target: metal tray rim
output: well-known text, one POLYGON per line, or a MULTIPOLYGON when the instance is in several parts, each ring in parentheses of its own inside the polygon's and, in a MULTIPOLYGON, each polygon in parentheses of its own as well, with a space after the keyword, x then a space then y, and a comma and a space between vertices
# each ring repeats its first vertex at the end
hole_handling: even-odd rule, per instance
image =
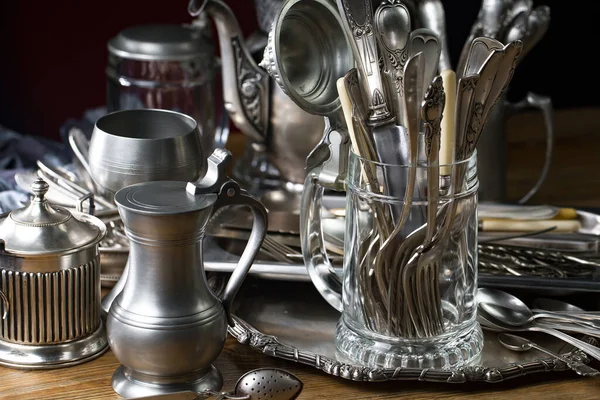
MULTIPOLYGON (((473 382, 497 383, 535 373, 565 371, 570 369, 566 363, 557 359, 545 358, 540 358, 521 363, 509 363, 499 367, 473 366, 465 366, 452 370, 409 368, 372 368, 345 363, 313 352, 300 350, 293 346, 283 343, 275 336, 262 333, 238 316, 233 315, 234 325, 229 327, 228 331, 240 343, 269 356, 310 366, 331 375, 354 381, 376 382, 402 380, 457 384, 473 382)), ((588 364, 591 359, 583 352, 577 349, 563 355, 566 358, 588 364)), ((583 340, 598 347, 599 343, 595 338, 587 336, 583 340)))

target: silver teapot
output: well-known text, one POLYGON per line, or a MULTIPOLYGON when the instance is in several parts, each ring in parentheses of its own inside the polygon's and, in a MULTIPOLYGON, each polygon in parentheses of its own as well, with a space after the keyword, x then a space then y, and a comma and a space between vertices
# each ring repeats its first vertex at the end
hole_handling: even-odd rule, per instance
POLYGON ((223 383, 222 375, 212 364, 224 346, 228 324, 234 324, 231 314, 231 304, 260 247, 266 233, 267 215, 261 203, 241 189, 237 183, 226 176, 225 169, 232 156, 226 149, 216 149, 208 160, 208 170, 204 178, 194 183, 179 181, 151 181, 128 186, 115 193, 115 199, 130 242, 129 272, 123 289, 112 303, 107 318, 107 336, 113 352, 122 365, 113 373, 112 388, 123 397, 143 397, 182 391, 202 392, 219 390, 223 383), (203 238, 207 222, 219 208, 232 205, 249 206, 254 216, 253 229, 246 248, 226 287, 222 299, 218 299, 208 287, 203 266, 203 238))
MULTIPOLYGON (((264 153, 279 172, 281 191, 300 194, 306 174, 305 165, 306 158, 322 137, 324 128, 323 118, 303 111, 276 85, 265 70, 257 65, 246 46, 240 27, 231 9, 222 0, 203 0, 199 6, 200 1, 191 0, 187 9, 191 15, 196 16, 204 12, 213 19, 218 33, 222 67, 223 95, 224 103, 232 121, 247 137, 253 152, 264 153)), ((289 196, 272 196, 272 198, 286 198, 280 204, 286 211, 290 207, 289 196)), ((265 205, 272 211, 278 207, 276 201, 265 205)))

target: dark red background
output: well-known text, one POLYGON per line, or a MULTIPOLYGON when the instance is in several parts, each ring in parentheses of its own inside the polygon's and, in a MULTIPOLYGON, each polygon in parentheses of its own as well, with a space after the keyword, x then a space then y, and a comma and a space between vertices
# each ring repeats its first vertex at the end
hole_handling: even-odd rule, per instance
MULTIPOLYGON (((20 132, 58 138, 58 128, 68 118, 79 118, 85 109, 104 105, 106 94, 104 71, 107 59, 106 42, 124 28, 141 23, 177 23, 188 22, 192 19, 187 13, 187 0, 166 1, 146 0, 107 0, 94 2, 70 0, 46 1, 0 0, 0 124, 20 132)), ((552 96, 556 108, 598 105, 597 65, 591 59, 597 57, 597 16, 593 2, 580 0, 534 1, 534 4, 548 4, 552 10, 552 22, 550 30, 542 41, 527 57, 517 70, 509 94, 516 99, 522 97, 527 90, 552 96)), ((446 0, 445 3, 452 59, 457 59, 460 49, 481 4, 481 0, 446 0)), ((226 0, 238 17, 244 33, 248 35, 257 28, 253 0, 226 0)))

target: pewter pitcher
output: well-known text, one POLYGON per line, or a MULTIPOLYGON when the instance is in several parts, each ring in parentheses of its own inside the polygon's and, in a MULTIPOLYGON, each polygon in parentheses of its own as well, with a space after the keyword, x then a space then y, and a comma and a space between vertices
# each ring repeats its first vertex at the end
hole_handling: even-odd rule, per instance
POLYGON ((248 195, 233 181, 226 177, 225 168, 231 157, 228 151, 217 148, 208 159, 208 172, 202 180, 192 183, 180 181, 158 181, 135 184, 119 190, 114 196, 130 242, 129 273, 122 291, 113 301, 107 317, 107 333, 112 351, 122 364, 113 375, 112 386, 118 394, 125 397, 141 397, 188 390, 199 392, 206 390, 219 390, 223 382, 221 374, 212 364, 223 348, 227 333, 227 323, 234 325, 230 312, 230 306, 261 245, 266 232, 266 210, 259 201, 248 195), (228 205, 242 205, 250 207, 254 217, 253 229, 247 246, 225 289, 222 300, 218 299, 207 286, 203 263, 203 239, 206 225, 216 210, 228 205))

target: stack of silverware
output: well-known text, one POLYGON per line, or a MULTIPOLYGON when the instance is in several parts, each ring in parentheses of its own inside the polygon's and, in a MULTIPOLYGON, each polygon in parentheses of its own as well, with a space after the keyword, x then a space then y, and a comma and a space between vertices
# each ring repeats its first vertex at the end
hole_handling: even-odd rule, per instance
POLYGON ((373 203, 376 233, 371 235, 371 244, 363 247, 368 254, 359 256, 367 277, 362 283, 375 288, 363 288, 363 293, 379 293, 378 297, 364 296, 364 300, 376 303, 364 305, 365 313, 371 309, 375 331, 386 331, 401 337, 429 337, 442 333, 444 329, 442 302, 439 291, 439 266, 443 252, 436 250, 446 242, 461 211, 456 200, 439 208, 441 195, 459 193, 466 182, 467 161, 474 155, 476 145, 492 109, 509 84, 523 47, 521 40, 514 40, 506 44, 488 37, 476 37, 471 40, 464 67, 455 73, 450 69, 438 70, 442 50, 440 36, 428 28, 412 29, 410 10, 400 1, 383 1, 374 11, 369 0, 338 0, 338 8, 358 68, 349 72, 338 85, 354 153, 363 159, 387 165, 406 166, 408 172, 403 176, 379 176, 365 168, 364 175, 372 192, 404 200, 400 204, 388 206, 373 203), (418 193, 426 193, 426 209, 421 213, 415 212, 411 199, 418 193), (426 176, 417 176, 418 166, 426 166, 426 176), (406 314, 395 320, 398 313, 406 314))

